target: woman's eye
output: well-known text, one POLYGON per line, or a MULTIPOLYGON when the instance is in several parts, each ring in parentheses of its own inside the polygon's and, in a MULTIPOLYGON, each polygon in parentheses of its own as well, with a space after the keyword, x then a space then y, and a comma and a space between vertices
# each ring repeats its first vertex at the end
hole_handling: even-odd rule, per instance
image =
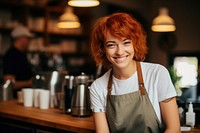
POLYGON ((132 42, 128 41, 123 43, 126 45, 128 45, 132 42))
POLYGON ((107 47, 109 48, 113 48, 117 45, 115 44, 107 44, 107 47))

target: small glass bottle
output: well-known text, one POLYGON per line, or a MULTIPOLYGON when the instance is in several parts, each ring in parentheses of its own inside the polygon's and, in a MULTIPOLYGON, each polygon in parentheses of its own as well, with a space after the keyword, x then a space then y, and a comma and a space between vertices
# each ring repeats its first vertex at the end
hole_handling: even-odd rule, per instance
POLYGON ((193 111, 193 104, 190 102, 188 110, 188 112, 186 112, 186 125, 188 125, 192 127, 194 127, 195 123, 195 113, 193 111))

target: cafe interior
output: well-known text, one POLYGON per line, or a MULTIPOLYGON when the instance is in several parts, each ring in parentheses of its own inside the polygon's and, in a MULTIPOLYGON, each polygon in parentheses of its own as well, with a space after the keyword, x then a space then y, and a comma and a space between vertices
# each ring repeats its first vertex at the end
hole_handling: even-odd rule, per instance
POLYGON ((189 133, 200 132, 200 0, 118 0, 7 0, 1 0, 0 3, 0 95, 0 133, 17 131, 21 133, 38 132, 36 133, 57 132, 95 132, 93 121, 89 107, 89 102, 88 89, 93 81, 105 73, 106 69, 101 65, 97 66, 92 56, 90 46, 90 40, 93 24, 100 18, 107 15, 118 12, 125 12, 130 14, 141 24, 147 35, 148 54, 146 56, 145 62, 157 63, 166 67, 169 72, 173 84, 176 90, 178 107, 181 126, 186 127, 186 113, 189 107, 189 103, 193 103, 193 109, 196 115, 194 128, 183 131, 189 133), (28 48, 27 57, 33 73, 31 89, 38 88, 50 91, 50 99, 48 109, 40 109, 33 107, 26 108, 20 101, 17 93, 17 99, 13 97, 12 87, 12 81, 4 79, 3 60, 5 54, 12 45, 13 41, 11 34, 12 30, 19 25, 26 26, 34 36, 31 40, 28 48), (74 90, 73 86, 75 80, 83 85, 77 84, 74 90), (73 111, 78 103, 81 107, 73 111), (67 98, 70 99, 70 103, 65 102, 67 98), (66 87, 69 89, 66 93, 66 87), (85 110, 80 110, 84 108, 88 108, 85 110), (67 93, 72 95, 65 95, 67 93))

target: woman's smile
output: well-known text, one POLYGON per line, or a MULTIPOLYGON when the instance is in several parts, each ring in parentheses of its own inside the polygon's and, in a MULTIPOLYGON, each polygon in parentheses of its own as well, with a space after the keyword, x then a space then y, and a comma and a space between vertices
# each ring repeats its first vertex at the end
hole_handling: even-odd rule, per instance
POLYGON ((125 60, 126 62, 126 60, 129 55, 125 55, 127 56, 123 56, 113 57, 116 63, 123 63, 125 60))

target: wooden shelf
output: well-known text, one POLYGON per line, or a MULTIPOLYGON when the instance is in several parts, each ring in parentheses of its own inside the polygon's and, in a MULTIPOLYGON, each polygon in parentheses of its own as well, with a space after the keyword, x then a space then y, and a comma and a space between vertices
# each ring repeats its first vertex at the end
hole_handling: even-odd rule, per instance
POLYGON ((72 39, 79 39, 84 40, 88 38, 87 36, 81 35, 71 34, 59 32, 49 32, 47 33, 51 36, 54 36, 65 37, 69 39, 71 38, 72 39))
POLYGON ((44 31, 43 30, 39 30, 31 29, 30 31, 34 33, 43 34, 44 34, 44 31))
MULTIPOLYGON (((68 39, 79 39, 84 40, 88 38, 87 36, 81 35, 71 34, 59 32, 51 32, 53 31, 46 33, 50 35, 50 36, 65 37, 68 39)), ((0 27, 0 32, 10 33, 11 32, 13 28, 0 27)), ((45 34, 45 31, 32 29, 30 31, 36 34, 43 35, 45 34)))
MULTIPOLYGON (((64 4, 56 5, 58 6, 52 5, 46 5, 48 6, 40 5, 28 5, 24 3, 14 0, 12 1, 6 1, 0 2, 0 8, 5 9, 9 14, 10 12, 11 16, 10 21, 14 20, 25 25, 30 28, 30 31, 35 34, 35 38, 40 37, 42 37, 44 46, 48 46, 52 44, 58 44, 64 40, 73 40, 77 42, 76 44, 85 43, 83 44, 88 44, 90 27, 89 28, 90 22, 90 13, 88 13, 90 9, 90 8, 83 9, 81 8, 75 8, 75 12, 78 16, 79 17, 82 24, 82 27, 76 31, 70 30, 66 30, 68 31, 58 29, 54 26, 56 21, 55 21, 60 14, 63 13, 65 6, 64 4), (39 19, 42 18, 41 20, 39 19)), ((13 28, 0 27, 0 33, 2 34, 9 35, 13 28)), ((77 45, 77 48, 79 51, 83 49, 81 45, 77 45)))
POLYGON ((15 1, 8 1, 10 0, 6 1, 5 0, 0 2, 0 7, 8 7, 12 8, 17 7, 15 8, 22 7, 26 7, 37 10, 44 10, 42 11, 46 10, 46 7, 45 7, 41 5, 34 5, 36 4, 32 5, 26 4, 21 2, 15 1))
MULTIPOLYGON (((9 27, 11 28, 5 27, 0 27, 0 34, 1 32, 6 33, 10 33, 11 32, 13 28, 9 27)), ((33 33, 40 34, 40 35, 44 35, 44 31, 34 30, 29 30, 33 33)))

